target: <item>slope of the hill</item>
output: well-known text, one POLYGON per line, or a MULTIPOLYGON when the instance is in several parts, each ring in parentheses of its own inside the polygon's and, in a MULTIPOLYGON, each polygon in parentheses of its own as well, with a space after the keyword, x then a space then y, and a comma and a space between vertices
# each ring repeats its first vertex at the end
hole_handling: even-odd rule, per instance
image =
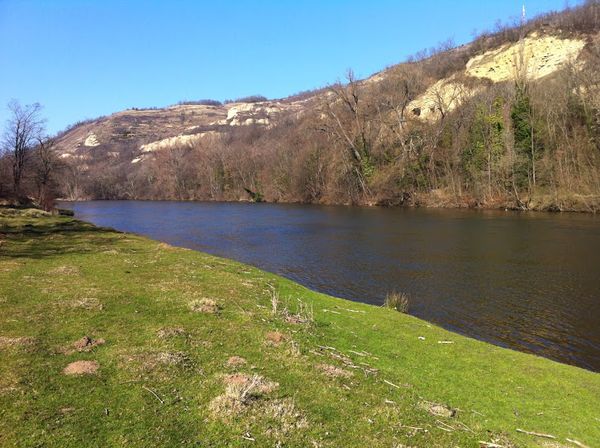
POLYGON ((391 67, 361 82, 349 74, 347 82, 282 100, 216 105, 182 105, 159 109, 125 111, 78 125, 59 136, 60 156, 71 169, 62 180, 62 196, 69 199, 106 198, 236 200, 262 200, 288 202, 384 204, 594 211, 600 207, 600 3, 588 1, 584 6, 542 16, 520 27, 506 27, 461 47, 435 52, 391 67))

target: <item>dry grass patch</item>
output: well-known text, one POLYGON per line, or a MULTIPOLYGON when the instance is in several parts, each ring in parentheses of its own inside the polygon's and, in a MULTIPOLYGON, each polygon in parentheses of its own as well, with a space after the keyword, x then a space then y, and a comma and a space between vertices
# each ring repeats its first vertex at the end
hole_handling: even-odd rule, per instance
POLYGON ((188 304, 191 311, 195 312, 211 314, 215 314, 219 312, 221 308, 215 300, 206 298, 194 300, 188 304))
POLYGON ((160 364, 169 366, 186 367, 190 367, 193 363, 188 354, 183 352, 162 352, 157 354, 154 358, 157 364, 160 364))
POLYGON ((327 364, 320 364, 315 367, 320 370, 327 376, 335 378, 349 378, 353 376, 353 372, 331 365, 327 364))
MULTIPOLYGON (((0 272, 10 272, 17 269, 23 265, 22 263, 14 261, 8 260, 3 260, 1 264, 0 265, 0 272)), ((2 242, 0 239, 0 247, 2 242)))
POLYGON ((277 437, 288 435, 296 431, 308 428, 308 421, 303 412, 297 408, 292 398, 284 398, 270 401, 261 407, 261 412, 268 418, 277 421, 279 425, 269 428, 267 432, 277 437))
POLYGON ((223 382, 225 385, 225 392, 212 400, 209 406, 210 411, 217 417, 226 418, 238 415, 247 409, 254 401, 264 397, 278 388, 279 384, 271 381, 259 375, 255 375, 251 376, 243 373, 238 373, 223 376, 223 382))
POLYGON ((243 366, 247 364, 247 361, 243 358, 239 356, 233 356, 228 359, 226 363, 226 367, 233 368, 237 368, 243 366))
POLYGON ((88 310, 100 311, 104 308, 102 303, 97 298, 89 297, 84 298, 76 299, 68 303, 67 305, 72 308, 78 308, 88 310))
POLYGON ((33 347, 37 342, 36 338, 28 337, 0 337, 0 349, 14 348, 33 347))
POLYGON ((67 365, 63 370, 63 374, 68 375, 86 375, 95 374, 99 368, 99 364, 95 361, 77 361, 67 365))
POLYGON ((427 411, 432 415, 441 417, 445 417, 449 418, 457 416, 457 410, 452 408, 449 406, 443 404, 425 401, 419 402, 419 407, 427 411))
POLYGON ((54 275, 79 275, 80 271, 78 267, 69 265, 65 265, 54 268, 48 271, 49 274, 54 275))
POLYGON ((180 337, 187 336, 187 335, 186 331, 182 328, 178 327, 164 327, 166 328, 162 328, 157 331, 157 336, 161 339, 167 339, 176 337, 180 337))
POLYGON ((265 340, 265 344, 268 345, 272 346, 276 346, 276 347, 280 345, 288 339, 288 336, 281 332, 277 331, 271 331, 266 334, 265 340))
POLYGON ((157 250, 169 251, 173 251, 177 250, 177 248, 166 243, 162 242, 157 245, 157 250))

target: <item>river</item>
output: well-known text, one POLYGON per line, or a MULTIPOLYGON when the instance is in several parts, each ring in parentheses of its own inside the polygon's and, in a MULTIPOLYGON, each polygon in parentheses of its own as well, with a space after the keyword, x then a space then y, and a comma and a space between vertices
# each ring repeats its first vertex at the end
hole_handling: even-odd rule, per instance
POLYGON ((294 280, 313 289, 356 301, 381 305, 387 293, 394 290, 410 295, 409 313, 459 333, 507 347, 600 372, 600 217, 583 214, 562 214, 436 209, 380 208, 332 206, 232 203, 129 201, 68 202, 61 205, 74 209, 77 218, 124 231, 145 235, 157 240, 241 261, 294 280))

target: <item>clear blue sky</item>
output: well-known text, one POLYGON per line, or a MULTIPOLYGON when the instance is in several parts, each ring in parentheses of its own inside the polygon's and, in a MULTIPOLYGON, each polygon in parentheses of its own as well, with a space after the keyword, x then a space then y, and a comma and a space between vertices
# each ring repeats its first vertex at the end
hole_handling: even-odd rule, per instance
MULTIPOLYGON (((346 0, 197 1, 109 0, 0 0, 0 122, 3 126, 7 116, 5 105, 13 97, 24 103, 42 102, 50 133, 81 119, 95 117, 131 107, 165 106, 183 99, 213 98, 220 100, 254 94, 275 98, 322 86, 340 79, 348 68, 353 68, 357 76, 365 77, 418 51, 450 38, 459 44, 471 40, 473 31, 492 27, 498 19, 507 20, 520 14, 522 0, 416 0, 412 1, 346 0)), ((566 0, 526 0, 528 15, 564 8, 566 0)))

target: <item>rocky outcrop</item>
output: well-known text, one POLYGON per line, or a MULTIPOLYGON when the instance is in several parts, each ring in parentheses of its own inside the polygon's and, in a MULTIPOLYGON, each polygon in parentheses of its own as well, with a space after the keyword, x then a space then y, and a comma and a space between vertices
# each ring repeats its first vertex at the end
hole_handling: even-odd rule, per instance
POLYGON ((438 81, 431 86, 420 96, 408 106, 415 116, 425 120, 438 119, 441 115, 456 109, 466 99, 478 93, 482 87, 467 86, 464 78, 476 78, 496 83, 512 80, 519 76, 523 76, 530 80, 537 80, 555 73, 571 62, 575 62, 586 44, 584 39, 565 38, 549 35, 541 35, 534 33, 517 43, 507 44, 493 50, 472 57, 467 63, 464 71, 438 81))

